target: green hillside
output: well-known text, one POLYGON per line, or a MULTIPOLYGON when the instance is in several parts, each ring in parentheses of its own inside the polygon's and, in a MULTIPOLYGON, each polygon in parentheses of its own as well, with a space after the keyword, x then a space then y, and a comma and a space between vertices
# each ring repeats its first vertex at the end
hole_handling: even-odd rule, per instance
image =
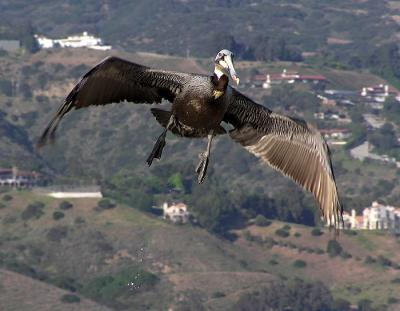
MULTIPOLYGON (((0 216, 0 261, 2 272, 8 278, 0 280, 0 285, 13 284, 23 281, 19 276, 4 271, 9 270, 62 289, 54 292, 52 303, 67 304, 59 301, 66 291, 81 298, 81 308, 87 303, 86 297, 115 309, 134 310, 163 310, 167 307, 203 306, 208 310, 230 310, 246 292, 252 292, 279 280, 292 280, 299 278, 312 282, 321 281, 331 290, 335 299, 342 298, 356 304, 363 299, 372 300, 374 306, 387 305, 399 290, 400 266, 400 254, 395 251, 400 243, 390 234, 374 232, 352 232, 340 235, 337 240, 343 249, 340 253, 327 253, 328 241, 334 237, 334 233, 324 230, 313 235, 314 228, 276 222, 266 227, 252 225, 235 233, 240 237, 234 242, 219 239, 202 229, 188 225, 173 225, 157 217, 144 214, 128 206, 119 205, 110 209, 99 209, 97 199, 81 199, 67 200, 73 205, 67 209, 59 204, 63 201, 24 191, 2 193, 0 216), (289 236, 276 233, 277 229, 287 232, 289 236)), ((35 299, 32 295, 19 298, 20 307, 35 299)), ((6 294, 15 297, 9 290, 0 294, 0 302, 6 294)), ((37 285, 37 295, 45 295, 40 291, 45 285, 37 285)), ((26 288, 31 281, 25 281, 26 288)), ((80 305, 76 302, 70 306, 80 305)), ((19 302, 13 298, 13 303, 19 302)))

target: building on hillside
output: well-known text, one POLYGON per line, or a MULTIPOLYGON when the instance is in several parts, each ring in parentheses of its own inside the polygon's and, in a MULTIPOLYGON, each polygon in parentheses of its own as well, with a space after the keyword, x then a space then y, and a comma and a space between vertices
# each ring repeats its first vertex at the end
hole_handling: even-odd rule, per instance
POLYGON ((20 49, 20 41, 18 40, 0 40, 0 50, 3 50, 9 52, 14 52, 20 49))
POLYGON ((36 40, 37 40, 39 45, 42 49, 46 49, 58 47, 65 48, 79 48, 84 47, 92 49, 101 50, 110 50, 112 47, 108 45, 103 45, 102 39, 88 34, 87 32, 83 32, 82 35, 70 36, 66 38, 62 39, 52 39, 39 35, 35 35, 36 40))
POLYGON ((400 101, 400 93, 396 90, 388 86, 389 85, 379 84, 379 85, 367 87, 363 87, 360 94, 365 104, 373 109, 378 110, 382 110, 384 107, 384 103, 389 96, 393 96, 398 101, 400 101))
POLYGON ((320 101, 321 105, 331 107, 333 107, 337 105, 336 100, 328 98, 328 97, 321 95, 320 96, 318 93, 317 98, 321 100, 320 101))
POLYGON ((317 84, 324 83, 324 84, 328 82, 324 76, 320 75, 302 75, 295 71, 288 71, 285 69, 283 69, 282 73, 271 73, 267 74, 255 75, 252 79, 253 85, 257 87, 261 87, 265 89, 270 89, 273 85, 277 85, 285 83, 287 84, 300 83, 310 83, 317 84))
POLYGON ((12 187, 21 188, 28 187, 32 187, 36 186, 39 182, 41 178, 40 174, 33 171, 32 172, 19 170, 16 166, 11 168, 0 168, 0 186, 12 187))
POLYGON ((163 218, 171 221, 174 223, 186 223, 189 221, 190 217, 190 213, 188 212, 187 205, 183 203, 176 203, 178 204, 173 203, 173 204, 169 206, 167 202, 164 202, 163 207, 163 218))
POLYGON ((378 203, 379 202, 374 201, 370 207, 366 207, 363 211, 362 215, 358 216, 356 215, 356 211, 353 209, 350 214, 346 212, 343 215, 344 222, 345 228, 349 229, 358 230, 362 229, 367 230, 387 230, 392 231, 396 233, 400 233, 400 208, 396 208, 392 206, 383 205, 378 203))
POLYGON ((351 132, 347 129, 341 128, 335 128, 333 129, 319 129, 319 131, 323 136, 326 140, 328 144, 335 145, 345 145, 347 142, 348 138, 352 137, 351 136, 351 132))
POLYGON ((388 85, 380 84, 381 85, 367 87, 363 87, 361 91, 361 96, 369 99, 373 99, 375 102, 379 102, 383 103, 389 95, 394 94, 393 90, 389 90, 389 86, 388 85))

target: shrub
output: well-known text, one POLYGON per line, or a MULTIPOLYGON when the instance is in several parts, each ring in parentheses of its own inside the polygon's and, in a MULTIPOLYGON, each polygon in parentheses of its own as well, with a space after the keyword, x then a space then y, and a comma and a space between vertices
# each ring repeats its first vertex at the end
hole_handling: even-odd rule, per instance
POLYGON ((68 201, 63 201, 59 204, 59 208, 63 210, 71 209, 73 206, 73 204, 68 201))
POLYGON ((323 235, 323 232, 318 228, 313 228, 311 231, 311 235, 314 236, 319 236, 323 235))
POLYGON ((329 240, 328 244, 327 245, 327 252, 331 258, 338 256, 342 251, 343 249, 339 243, 335 240, 329 240))
POLYGON ((340 255, 343 259, 347 259, 352 258, 352 255, 349 253, 345 251, 342 251, 340 254, 340 255))
POLYGON ((64 217, 65 216, 63 212, 58 211, 54 211, 56 212, 53 212, 53 218, 54 220, 58 220, 64 217))
POLYGON ((80 286, 77 283, 75 279, 68 277, 63 276, 59 276, 50 280, 50 283, 60 288, 67 290, 71 292, 76 292, 80 286))
POLYGON ((100 209, 111 209, 115 207, 116 207, 116 205, 108 200, 109 199, 103 199, 98 202, 97 207, 100 209))
POLYGON ((109 302, 114 300, 125 293, 131 288, 137 290, 142 289, 148 289, 152 287, 157 283, 159 279, 156 275, 146 271, 136 266, 132 266, 122 270, 114 275, 108 275, 96 277, 84 285, 82 292, 91 298, 103 302, 109 302))
POLYGON ((290 236, 290 233, 282 228, 278 229, 275 232, 276 235, 281 237, 285 238, 290 236))
POLYGON ((301 233, 297 232, 295 232, 294 235, 296 238, 301 237, 301 233))
POLYGON ((65 303, 78 303, 80 302, 80 298, 76 295, 72 294, 66 294, 61 297, 61 301, 65 303))
POLYGON ((400 278, 395 278, 391 280, 391 283, 394 284, 400 284, 400 278))
POLYGON ((83 224, 85 223, 85 219, 79 216, 75 218, 74 223, 75 224, 80 225, 78 224, 83 224))
POLYGON ((395 304, 399 302, 399 299, 398 299, 394 297, 389 297, 387 301, 389 305, 390 304, 395 304))
POLYGON ((2 199, 2 200, 8 202, 6 201, 11 201, 13 198, 11 195, 7 194, 5 194, 2 199))
POLYGON ((388 266, 392 266, 392 261, 385 257, 381 255, 380 254, 377 258, 377 262, 382 266, 386 267, 388 266))
POLYGON ((376 261, 373 257, 369 256, 367 256, 364 261, 364 263, 368 264, 372 264, 376 262, 376 261))
POLYGON ((279 262, 273 259, 272 258, 269 262, 270 265, 278 265, 279 263, 279 262))
POLYGON ((29 204, 21 214, 21 218, 25 221, 35 218, 35 219, 39 219, 44 213, 43 210, 45 205, 41 202, 36 202, 29 204))
POLYGON ((65 238, 66 237, 68 232, 68 228, 64 226, 60 227, 54 227, 49 230, 47 234, 47 239, 54 242, 58 242, 65 238))
POLYGON ((6 205, 4 203, 0 203, 0 209, 6 208, 6 205))
POLYGON ((272 222, 265 217, 266 216, 261 215, 257 215, 257 218, 256 216, 254 224, 261 227, 265 227, 271 225, 272 222))
POLYGON ((217 291, 212 294, 212 298, 221 298, 226 296, 225 293, 218 291, 217 291))
POLYGON ((305 261, 301 260, 296 260, 293 262, 293 266, 296 268, 302 268, 306 267, 307 263, 305 261))

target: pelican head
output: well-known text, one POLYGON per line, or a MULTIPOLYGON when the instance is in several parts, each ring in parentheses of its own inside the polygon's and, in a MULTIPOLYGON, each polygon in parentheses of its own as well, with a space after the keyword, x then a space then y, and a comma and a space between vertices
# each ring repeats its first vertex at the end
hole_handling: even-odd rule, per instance
POLYGON ((234 56, 232 52, 226 49, 222 49, 216 56, 214 61, 216 65, 215 66, 215 75, 216 73, 219 78, 222 74, 228 75, 226 76, 230 75, 232 79, 236 82, 237 86, 239 83, 239 79, 236 74, 236 72, 233 65, 233 60, 234 56))

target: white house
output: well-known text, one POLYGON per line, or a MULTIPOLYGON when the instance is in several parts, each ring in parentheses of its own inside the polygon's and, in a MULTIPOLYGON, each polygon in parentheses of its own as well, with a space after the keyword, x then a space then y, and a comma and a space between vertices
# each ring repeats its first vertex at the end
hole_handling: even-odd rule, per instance
POLYGON ((39 173, 19 170, 16 166, 11 168, 0 168, 0 186, 17 187, 17 188, 24 187, 31 187, 36 186, 39 181, 41 177, 39 173))
POLYGON ((189 220, 190 214, 187 209, 187 205, 183 203, 171 204, 170 207, 166 201, 163 205, 163 218, 169 220, 170 220, 174 223, 187 223, 189 220))
POLYGON ((363 211, 362 216, 357 216, 355 210, 352 210, 351 215, 345 212, 343 215, 345 226, 345 228, 357 230, 361 229, 370 230, 389 230, 400 234, 400 208, 396 208, 392 206, 388 206, 377 203, 379 202, 374 201, 370 207, 366 207, 363 211))
POLYGON ((103 45, 102 39, 88 34, 87 32, 83 32, 82 35, 70 36, 66 38, 62 39, 51 39, 43 36, 35 35, 36 40, 37 40, 40 47, 44 49, 53 48, 57 46, 64 48, 79 48, 84 47, 92 49, 103 50, 108 50, 112 47, 108 45, 103 45))
POLYGON ((327 79, 323 76, 319 75, 302 75, 297 72, 293 71, 288 71, 285 69, 280 73, 272 73, 266 74, 256 75, 252 78, 254 86, 260 86, 265 89, 270 89, 273 85, 286 83, 291 84, 298 82, 305 83, 311 83, 315 84, 322 83, 328 83, 327 79))

